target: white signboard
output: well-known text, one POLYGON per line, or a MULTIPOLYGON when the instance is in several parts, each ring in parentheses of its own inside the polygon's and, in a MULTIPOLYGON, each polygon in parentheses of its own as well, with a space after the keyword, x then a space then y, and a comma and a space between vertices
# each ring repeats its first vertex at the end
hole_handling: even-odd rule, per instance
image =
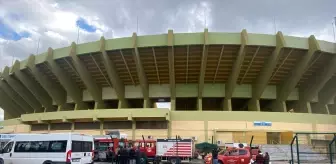
POLYGON ((9 140, 13 138, 14 136, 15 138, 15 134, 0 134, 0 139, 3 140, 9 140))

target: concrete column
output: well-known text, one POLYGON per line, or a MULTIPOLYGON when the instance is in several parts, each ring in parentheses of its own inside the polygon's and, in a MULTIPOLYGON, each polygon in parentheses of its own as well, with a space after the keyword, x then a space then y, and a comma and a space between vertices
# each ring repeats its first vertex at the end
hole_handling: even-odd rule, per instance
POLYGON ((74 132, 75 130, 75 122, 72 122, 71 125, 71 132, 74 132))
POLYGON ((31 133, 31 129, 32 125, 27 125, 29 126, 28 129, 28 133, 31 133))
POLYGON ((51 123, 48 123, 48 133, 50 133, 51 129, 51 123))
POLYGON ((198 98, 197 101, 197 109, 198 111, 202 111, 202 98, 198 98))
POLYGON ((105 104, 104 103, 103 101, 99 102, 95 102, 94 109, 94 110, 99 109, 104 109, 105 104))
POLYGON ((132 140, 134 141, 136 138, 136 121, 134 120, 132 120, 132 140))
POLYGON ((254 101, 249 101, 248 106, 248 110, 251 111, 261 111, 260 108, 259 100, 252 100, 254 101))
POLYGON ((104 121, 100 121, 100 135, 104 135, 104 121))
POLYGON ((231 99, 224 99, 223 108, 224 111, 232 111, 232 108, 231 99))
POLYGON ((143 106, 143 108, 151 108, 151 103, 150 99, 144 99, 143 106))
POLYGON ((329 108, 328 106, 329 112, 329 114, 334 115, 336 115, 336 104, 332 104, 332 106, 331 104, 329 108))
POLYGON ((325 105, 319 105, 318 103, 316 104, 311 104, 312 108, 311 106, 312 110, 313 113, 322 114, 330 114, 328 105, 327 104, 325 105))
POLYGON ((4 111, 4 120, 5 120, 13 118, 8 112, 4 111))
POLYGON ((287 112, 286 102, 284 101, 275 101, 273 102, 272 111, 277 112, 287 112))
POLYGON ((310 102, 300 102, 302 103, 298 103, 296 107, 295 112, 298 111, 300 113, 312 113, 312 111, 310 102))
POLYGON ((204 137, 204 142, 208 142, 209 141, 208 130, 208 121, 204 121, 204 135, 205 139, 204 137))
POLYGON ((177 110, 176 109, 176 99, 171 99, 171 106, 170 110, 173 111, 177 110))
POLYGON ((324 114, 330 114, 329 107, 328 105, 325 105, 326 113, 324 114))
POLYGON ((172 135, 172 124, 171 120, 168 120, 167 123, 168 127, 167 128, 167 138, 170 139, 171 139, 172 135))
POLYGON ((126 99, 124 100, 119 100, 118 103, 118 109, 124 108, 128 108, 127 100, 126 99))

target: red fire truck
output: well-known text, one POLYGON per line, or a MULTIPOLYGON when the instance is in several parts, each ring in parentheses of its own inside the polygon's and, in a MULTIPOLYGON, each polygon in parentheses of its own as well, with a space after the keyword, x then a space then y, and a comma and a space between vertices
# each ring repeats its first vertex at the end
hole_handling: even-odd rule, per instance
POLYGON ((124 147, 128 145, 127 136, 126 134, 121 134, 117 135, 106 135, 94 136, 95 148, 95 160, 102 161, 106 161, 111 160, 113 154, 111 153, 115 153, 117 150, 119 146, 120 146, 124 147))
POLYGON ((156 153, 156 140, 151 139, 143 140, 145 139, 140 140, 142 139, 138 139, 134 141, 134 148, 139 147, 140 152, 144 152, 147 157, 147 158, 149 161, 153 161, 155 159, 156 153))
POLYGON ((174 139, 157 139, 156 152, 156 158, 155 163, 160 163, 162 160, 163 162, 167 161, 173 164, 176 163, 187 162, 191 162, 192 159, 194 154, 194 144, 192 139, 181 139, 178 138, 174 139))

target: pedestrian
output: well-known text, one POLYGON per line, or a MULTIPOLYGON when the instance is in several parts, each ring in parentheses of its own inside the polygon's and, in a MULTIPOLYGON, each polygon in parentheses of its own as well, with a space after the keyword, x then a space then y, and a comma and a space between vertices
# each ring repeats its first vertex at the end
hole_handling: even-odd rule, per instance
POLYGON ((140 151, 139 146, 137 147, 136 148, 135 152, 136 164, 140 164, 141 163, 140 160, 141 156, 140 158, 140 151))
POLYGON ((135 150, 133 149, 136 149, 131 147, 129 153, 130 160, 130 164, 135 164, 136 162, 136 161, 135 158, 136 160, 135 155, 135 150))
POLYGON ((216 147, 214 150, 213 148, 212 155, 212 164, 218 164, 218 150, 216 147))
POLYGON ((269 164, 270 158, 269 154, 267 153, 269 152, 265 152, 264 160, 264 164, 269 164))
POLYGON ((264 164, 264 157, 260 150, 258 152, 258 156, 257 154, 255 163, 258 164, 264 164))

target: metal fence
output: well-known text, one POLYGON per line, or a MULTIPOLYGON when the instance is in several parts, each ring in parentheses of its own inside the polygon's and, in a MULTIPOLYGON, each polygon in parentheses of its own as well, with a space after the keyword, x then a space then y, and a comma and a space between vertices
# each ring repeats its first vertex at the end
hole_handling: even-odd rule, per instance
POLYGON ((292 140, 290 144, 291 154, 291 159, 290 163, 323 163, 327 164, 335 162, 336 150, 336 142, 335 144, 336 133, 296 133, 292 140))

